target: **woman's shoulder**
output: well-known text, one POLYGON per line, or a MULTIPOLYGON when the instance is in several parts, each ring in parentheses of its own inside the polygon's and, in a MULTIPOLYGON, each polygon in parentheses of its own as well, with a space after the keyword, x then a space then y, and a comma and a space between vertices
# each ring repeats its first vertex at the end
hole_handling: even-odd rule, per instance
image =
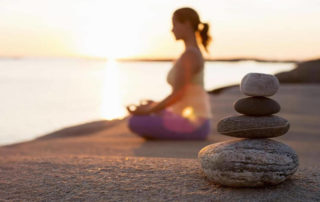
POLYGON ((183 54, 192 55, 199 57, 202 57, 202 54, 200 49, 196 47, 190 47, 186 48, 186 49, 183 54))
POLYGON ((203 61, 203 57, 201 52, 198 48, 194 47, 189 47, 191 48, 188 48, 183 52, 181 56, 181 60, 188 60, 192 61, 191 60, 195 62, 199 61, 203 61))
POLYGON ((192 47, 193 48, 187 48, 183 54, 181 56, 179 60, 179 62, 183 64, 188 66, 192 66, 192 67, 197 69, 198 68, 202 66, 203 66, 204 60, 200 50, 192 47))

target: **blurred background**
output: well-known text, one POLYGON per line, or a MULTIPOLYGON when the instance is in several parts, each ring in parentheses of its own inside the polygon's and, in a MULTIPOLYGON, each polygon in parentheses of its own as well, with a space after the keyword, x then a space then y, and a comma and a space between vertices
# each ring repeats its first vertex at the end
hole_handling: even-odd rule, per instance
POLYGON ((17 0, 0 0, 0 145, 25 141, 64 127, 95 120, 121 119, 127 115, 125 105, 136 104, 142 99, 160 100, 170 93, 170 88, 166 81, 166 75, 183 50, 182 41, 175 41, 171 30, 172 26, 171 22, 172 12, 181 7, 192 7, 199 13, 201 21, 209 23, 213 42, 209 48, 209 54, 203 53, 207 60, 205 68, 205 86, 208 91, 225 86, 238 83, 247 72, 277 73, 294 69, 298 63, 318 58, 320 54, 320 1, 316 0, 305 1, 301 0, 261 0, 257 1, 247 0, 238 1, 234 0, 219 1, 215 0, 167 0, 157 1, 139 0, 131 1, 87 0, 49 1, 31 0, 27 1, 17 0))

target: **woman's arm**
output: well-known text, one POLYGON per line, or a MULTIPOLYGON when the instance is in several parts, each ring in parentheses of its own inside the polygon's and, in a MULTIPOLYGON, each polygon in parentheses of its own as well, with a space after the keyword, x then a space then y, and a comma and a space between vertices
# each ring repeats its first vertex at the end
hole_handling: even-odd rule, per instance
POLYGON ((179 89, 174 90, 169 96, 168 96, 160 102, 158 103, 154 106, 150 108, 147 112, 150 113, 155 113, 160 111, 172 105, 178 101, 182 98, 185 92, 185 89, 183 88, 179 89))
POLYGON ((191 51, 187 51, 181 56, 180 61, 180 66, 178 66, 176 71, 177 71, 175 75, 175 81, 173 87, 172 93, 160 102, 154 105, 152 105, 148 107, 143 107, 139 108, 139 107, 134 111, 129 112, 136 115, 146 115, 151 113, 155 113, 164 109, 180 100, 184 95, 186 90, 186 88, 192 77, 194 73, 198 71, 199 66, 200 66, 198 62, 199 58, 200 57, 193 52, 191 51))

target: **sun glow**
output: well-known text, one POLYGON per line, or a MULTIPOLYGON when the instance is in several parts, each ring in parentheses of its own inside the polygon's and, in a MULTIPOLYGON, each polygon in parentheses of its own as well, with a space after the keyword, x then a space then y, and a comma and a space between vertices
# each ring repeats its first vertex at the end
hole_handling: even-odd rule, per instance
POLYGON ((83 19, 81 29, 78 33, 78 45, 77 49, 84 55, 97 57, 101 57, 109 59, 133 57, 139 53, 143 48, 142 45, 141 36, 142 24, 141 20, 133 20, 137 18, 139 19, 144 17, 143 13, 135 12, 132 8, 136 4, 128 2, 125 2, 126 6, 122 6, 124 2, 120 3, 115 2, 111 4, 107 1, 104 3, 100 2, 97 4, 90 2, 91 9, 86 9, 89 15, 83 19))
POLYGON ((189 107, 184 108, 182 112, 182 116, 189 119, 189 120, 193 121, 197 120, 196 119, 194 112, 194 110, 191 106, 187 106, 189 107))
POLYGON ((108 120, 116 119, 120 119, 124 118, 127 114, 125 110, 123 104, 122 106, 123 101, 120 89, 119 88, 119 71, 116 60, 111 60, 109 59, 106 65, 104 73, 104 82, 102 96, 102 117, 108 120))

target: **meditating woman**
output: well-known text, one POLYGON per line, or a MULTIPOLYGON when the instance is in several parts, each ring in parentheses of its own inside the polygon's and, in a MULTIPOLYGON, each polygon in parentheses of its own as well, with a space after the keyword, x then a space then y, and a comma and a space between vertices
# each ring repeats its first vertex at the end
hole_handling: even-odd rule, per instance
POLYGON ((176 40, 183 40, 186 49, 176 61, 167 76, 167 81, 172 87, 172 93, 160 102, 156 102, 149 100, 143 102, 138 106, 127 106, 127 110, 131 113, 128 120, 128 126, 130 130, 138 135, 147 139, 206 139, 210 131, 211 126, 210 122, 211 116, 209 97, 207 93, 204 89, 204 60, 197 41, 199 37, 202 45, 206 51, 209 42, 211 38, 208 34, 208 23, 201 23, 198 15, 196 11, 190 8, 180 8, 174 12, 172 19, 173 26, 172 31, 176 40))

